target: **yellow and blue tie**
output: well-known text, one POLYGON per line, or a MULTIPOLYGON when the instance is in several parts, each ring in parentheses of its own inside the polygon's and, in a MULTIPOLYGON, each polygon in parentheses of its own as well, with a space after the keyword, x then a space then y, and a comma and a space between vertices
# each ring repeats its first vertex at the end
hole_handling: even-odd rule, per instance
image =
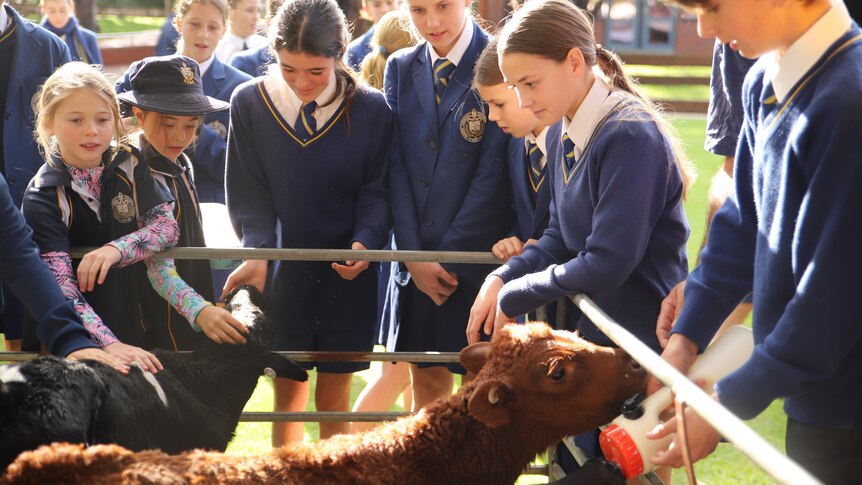
POLYGON ((301 107, 299 115, 293 128, 301 140, 305 141, 311 138, 316 131, 316 121, 313 114, 317 106, 315 101, 305 104, 301 107))
POLYGON ((574 166, 576 161, 575 150, 575 146, 573 141, 569 137, 567 133, 564 133, 562 137, 562 142, 564 153, 564 160, 565 166, 568 172, 571 172, 574 166))
POLYGON ((435 90, 436 103, 439 104, 446 88, 450 77, 456 66, 449 60, 444 58, 443 58, 441 58, 434 62, 435 90))
POLYGON ((528 170, 530 175, 530 180, 533 191, 538 192, 544 178, 544 168, 541 164, 541 161, 543 154, 536 143, 532 142, 527 142, 527 154, 529 162, 529 166, 528 170))

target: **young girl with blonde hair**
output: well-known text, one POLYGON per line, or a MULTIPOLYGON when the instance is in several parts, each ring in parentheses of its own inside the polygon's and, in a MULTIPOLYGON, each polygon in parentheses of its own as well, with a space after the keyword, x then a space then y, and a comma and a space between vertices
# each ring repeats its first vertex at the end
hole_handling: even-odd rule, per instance
POLYGON ((177 244, 179 229, 171 211, 172 198, 155 181, 137 149, 125 144, 116 95, 104 75, 93 67, 79 62, 64 64, 47 79, 38 97, 35 135, 46 160, 33 179, 25 193, 22 210, 44 260, 52 270, 66 297, 74 301, 76 309, 95 342, 106 351, 129 362, 138 362, 153 373, 162 367, 154 355, 137 347, 145 344, 147 331, 136 296, 146 277, 143 259, 177 244), (77 262, 72 262, 70 247, 98 247, 77 262))

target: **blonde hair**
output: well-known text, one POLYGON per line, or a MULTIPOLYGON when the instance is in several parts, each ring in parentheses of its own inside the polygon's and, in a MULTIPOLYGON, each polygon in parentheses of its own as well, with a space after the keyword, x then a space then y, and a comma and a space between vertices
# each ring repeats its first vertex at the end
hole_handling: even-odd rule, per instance
MULTIPOLYGON (((45 82, 37 94, 37 100, 35 108, 36 118, 34 137, 44 158, 48 164, 55 168, 63 168, 55 163, 53 158, 60 155, 59 148, 54 137, 47 134, 47 123, 53 120, 59 105, 67 98, 79 89, 89 89, 105 100, 111 110, 114 121, 114 139, 119 143, 126 143, 126 135, 122 125, 118 101, 113 86, 99 69, 82 62, 69 62, 57 69, 45 82)), ((118 147, 116 143, 112 148, 112 157, 116 154, 118 147)))
POLYGON ((539 1, 528 1, 513 15, 511 20, 503 27, 498 38, 497 49, 500 56, 513 53, 520 53, 534 55, 560 63, 566 59, 570 50, 574 48, 580 50, 587 67, 597 66, 607 78, 610 89, 625 91, 631 95, 633 103, 627 103, 623 109, 631 111, 632 119, 641 119, 637 112, 645 112, 656 124, 668 143, 683 181, 684 192, 693 182, 696 177, 693 165, 686 155, 682 144, 676 135, 676 130, 662 117, 660 108, 639 91, 638 84, 624 72, 622 62, 616 54, 602 47, 596 43, 591 20, 587 13, 565 0, 543 0, 539 1))
POLYGON ((376 25, 371 43, 372 51, 361 61, 359 77, 366 83, 378 89, 382 89, 384 72, 387 60, 390 55, 398 50, 415 45, 419 41, 412 33, 410 27, 410 18, 408 12, 402 9, 398 9, 386 13, 376 25))

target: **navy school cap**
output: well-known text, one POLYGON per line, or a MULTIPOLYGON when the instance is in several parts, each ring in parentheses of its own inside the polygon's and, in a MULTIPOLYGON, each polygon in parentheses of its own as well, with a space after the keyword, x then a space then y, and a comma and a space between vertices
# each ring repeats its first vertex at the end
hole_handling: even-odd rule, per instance
POLYGON ((205 95, 203 91, 202 82, 198 63, 191 58, 180 55, 148 57, 134 63, 129 67, 129 79, 132 89, 118 95, 125 116, 132 114, 130 106, 135 106, 149 111, 178 116, 198 116, 229 109, 230 104, 205 95))

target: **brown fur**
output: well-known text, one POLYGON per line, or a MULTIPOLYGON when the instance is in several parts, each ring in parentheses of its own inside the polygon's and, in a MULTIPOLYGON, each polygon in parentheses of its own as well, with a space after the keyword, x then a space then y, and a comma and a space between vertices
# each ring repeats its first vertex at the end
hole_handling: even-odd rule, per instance
POLYGON ((492 343, 473 344, 461 352, 461 363, 479 376, 448 400, 438 400, 415 415, 358 435, 342 435, 311 444, 294 444, 260 456, 234 456, 199 450, 172 456, 155 451, 134 453, 112 444, 85 448, 81 445, 55 444, 24 453, 10 466, 0 484, 53 483, 109 484, 189 483, 193 484, 316 483, 421 484, 440 485, 446 483, 512 483, 536 454, 564 436, 594 428, 616 417, 622 401, 643 389, 646 373, 621 351, 592 345, 567 332, 552 331, 544 324, 508 326, 492 343))

